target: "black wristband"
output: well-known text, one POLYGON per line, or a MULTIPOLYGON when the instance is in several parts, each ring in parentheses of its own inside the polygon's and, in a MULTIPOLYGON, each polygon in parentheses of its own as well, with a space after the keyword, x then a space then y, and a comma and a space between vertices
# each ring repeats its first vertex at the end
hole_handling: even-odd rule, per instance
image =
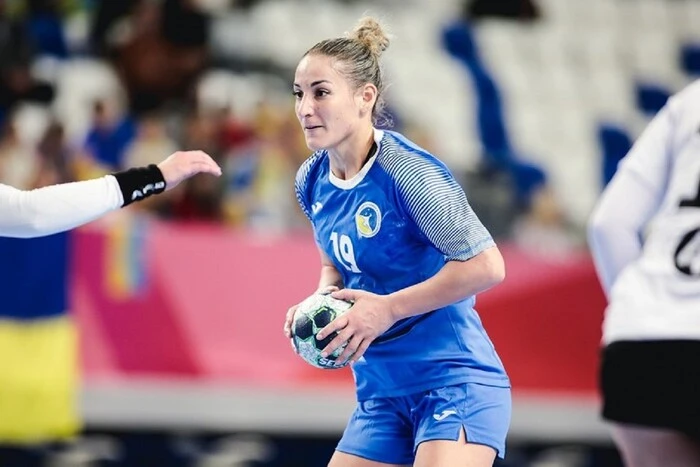
POLYGON ((124 203, 122 207, 129 205, 133 202, 141 200, 154 194, 162 193, 166 187, 165 180, 159 168, 156 165, 152 164, 146 167, 134 168, 125 171, 111 174, 116 178, 123 196, 124 203))

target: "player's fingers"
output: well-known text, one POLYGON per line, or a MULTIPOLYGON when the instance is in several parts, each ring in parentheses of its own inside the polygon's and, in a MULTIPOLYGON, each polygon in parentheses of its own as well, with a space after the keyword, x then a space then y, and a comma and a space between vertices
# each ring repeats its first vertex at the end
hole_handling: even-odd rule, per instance
POLYGON ((326 343, 322 341, 320 343, 321 345, 326 344, 321 353, 321 356, 325 358, 334 353, 338 349, 348 342, 352 338, 352 334, 348 330, 344 330, 346 331, 339 332, 330 342, 326 343))
POLYGON ((361 346, 364 341, 361 337, 357 336, 353 336, 350 340, 345 348, 341 354, 336 361, 340 364, 344 364, 348 360, 359 350, 361 346))
POLYGON ((336 286, 332 285, 331 286, 327 286, 319 290, 317 293, 323 295, 328 295, 340 289, 336 286))
POLYGON ((213 166, 217 166, 216 162, 207 154, 201 151, 179 151, 174 153, 166 159, 169 162, 177 163, 182 166, 201 164, 213 166))
POLYGON ((345 289, 338 290, 331 293, 332 297, 337 299, 346 301, 353 302, 362 295, 363 291, 359 290, 349 289, 345 288, 345 289))
POLYGON ((287 337, 290 338, 292 337, 291 329, 294 317, 295 311, 296 313, 297 306, 292 306, 294 307, 289 308, 287 312, 285 317, 284 328, 284 332, 287 337))
POLYGON ((342 315, 332 321, 322 329, 318 332, 316 338, 319 340, 323 340, 327 336, 346 327, 348 323, 348 319, 346 315, 342 315))
POLYGON ((368 348, 371 343, 371 339, 364 339, 359 346, 356 351, 352 354, 350 358, 350 362, 353 363, 357 361, 361 358, 368 348))
POLYGON ((222 174, 222 170, 219 166, 215 164, 204 163, 201 165, 201 169, 200 172, 205 173, 207 173, 215 176, 219 176, 222 174))
POLYGON ((293 321, 295 313, 298 308, 298 304, 289 308, 286 314, 286 320, 290 325, 292 321, 293 321))
POLYGON ((215 162, 213 158, 206 153, 202 151, 198 151, 199 153, 200 162, 215 171, 209 173, 216 173, 216 171, 221 172, 221 169, 219 165, 215 162))
POLYGON ((194 152, 198 158, 203 161, 208 161, 206 160, 213 161, 213 159, 206 152, 201 150, 198 150, 194 152))
POLYGON ((208 173, 214 175, 221 175, 221 170, 219 166, 214 163, 209 163, 205 161, 194 161, 191 164, 190 172, 191 171, 193 175, 197 173, 208 173))

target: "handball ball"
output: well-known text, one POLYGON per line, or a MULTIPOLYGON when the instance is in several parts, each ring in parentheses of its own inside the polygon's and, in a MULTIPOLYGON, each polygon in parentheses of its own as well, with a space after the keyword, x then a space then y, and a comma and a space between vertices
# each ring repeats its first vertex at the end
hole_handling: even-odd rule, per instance
POLYGON ((320 352, 336 337, 337 331, 322 340, 316 338, 317 333, 336 318, 346 312, 351 307, 352 303, 337 299, 328 294, 314 294, 303 301, 296 310, 292 326, 292 343, 296 351, 306 362, 315 367, 325 369, 335 369, 345 367, 349 362, 341 364, 335 362, 345 348, 345 344, 327 357, 322 357, 320 352))

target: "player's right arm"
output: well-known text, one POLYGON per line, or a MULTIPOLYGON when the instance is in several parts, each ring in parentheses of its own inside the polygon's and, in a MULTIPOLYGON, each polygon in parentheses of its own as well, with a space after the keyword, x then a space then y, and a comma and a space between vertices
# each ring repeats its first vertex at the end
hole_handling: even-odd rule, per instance
POLYGON ((319 283, 316 293, 330 293, 343 287, 343 281, 340 273, 332 261, 324 251, 319 248, 319 252, 321 259, 321 269, 319 283))
POLYGON ((642 240, 644 228, 659 208, 668 182, 671 153, 670 147, 675 118, 673 105, 677 100, 672 100, 653 119, 620 164, 616 173, 603 192, 589 220, 587 228, 589 245, 599 278, 604 290, 608 294, 618 276, 625 267, 637 259, 642 253, 643 245, 642 240))
MULTIPOLYGON (((319 285, 314 293, 320 293, 324 294, 333 292, 342 288, 343 284, 342 277, 330 258, 325 253, 322 249, 318 249, 320 255, 321 263, 321 268, 320 272, 319 285)), ((288 309, 285 320, 284 328, 284 332, 287 337, 291 339, 291 328, 295 313, 299 305, 298 303, 288 309)))
MULTIPOLYGON (((320 155, 316 152, 304 162, 298 170, 295 179, 295 193, 300 209, 313 225, 313 220, 311 208, 312 200, 309 199, 307 192, 309 188, 308 184, 314 164, 318 162, 320 155)), ((331 293, 343 287, 343 282, 342 277, 332 261, 320 247, 318 249, 321 262, 320 276, 317 289, 312 293, 331 293)), ((291 327, 298 304, 288 308, 285 319, 284 328, 284 334, 291 339, 291 327)))
POLYGON ((54 185, 27 191, 0 184, 0 236, 23 238, 39 237, 71 229, 92 221, 111 211, 174 187, 182 181, 198 173, 221 174, 221 169, 208 155, 200 151, 175 152, 159 164, 143 168, 137 168, 91 180, 54 185))

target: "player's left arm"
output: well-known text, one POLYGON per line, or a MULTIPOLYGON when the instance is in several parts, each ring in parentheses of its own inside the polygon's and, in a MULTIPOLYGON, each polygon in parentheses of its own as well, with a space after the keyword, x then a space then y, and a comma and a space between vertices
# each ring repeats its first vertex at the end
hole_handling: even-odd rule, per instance
POLYGON ((503 259, 492 237, 472 209, 463 190, 445 166, 419 159, 420 166, 397 179, 397 188, 407 213, 419 230, 445 257, 446 263, 438 273, 426 280, 388 295, 392 317, 396 320, 418 315, 443 307, 482 292, 499 283, 505 278, 505 267, 503 259))
POLYGON ((438 273, 426 280, 388 295, 393 320, 398 320, 412 316, 419 315, 443 307, 484 291, 503 281, 505 277, 505 265, 501 254, 496 246, 491 246, 467 260, 449 260, 438 273))

